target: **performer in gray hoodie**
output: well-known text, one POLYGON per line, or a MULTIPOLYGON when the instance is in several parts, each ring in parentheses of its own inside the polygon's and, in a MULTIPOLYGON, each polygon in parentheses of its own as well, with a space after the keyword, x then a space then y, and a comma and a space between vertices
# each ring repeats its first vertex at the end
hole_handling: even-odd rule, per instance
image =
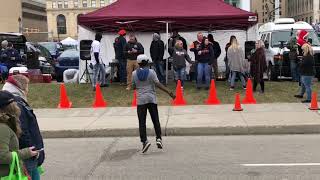
POLYGON ((143 153, 147 152, 151 144, 147 141, 146 123, 146 119, 147 111, 148 109, 154 126, 156 137, 156 143, 158 148, 161 149, 163 148, 161 133, 161 128, 159 120, 159 115, 157 105, 156 93, 155 88, 156 86, 165 92, 169 95, 175 100, 175 95, 160 83, 154 70, 148 68, 149 59, 146 55, 142 54, 137 57, 137 63, 139 64, 139 68, 132 73, 133 88, 137 90, 137 111, 139 122, 139 126, 140 138, 143 145, 142 152, 143 153))
POLYGON ((170 48, 169 51, 172 52, 173 61, 173 65, 175 81, 181 80, 182 89, 184 85, 184 81, 186 77, 186 62, 187 60, 190 64, 194 64, 194 62, 193 62, 185 49, 183 49, 183 43, 181 40, 177 40, 177 41, 174 48, 170 48))

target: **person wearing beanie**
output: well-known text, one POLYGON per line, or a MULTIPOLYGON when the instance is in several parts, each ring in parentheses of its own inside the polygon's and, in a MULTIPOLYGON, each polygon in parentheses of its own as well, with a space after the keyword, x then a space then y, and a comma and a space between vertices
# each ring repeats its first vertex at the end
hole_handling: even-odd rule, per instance
POLYGON ((133 88, 137 90, 137 112, 139 121, 139 125, 140 139, 143 145, 142 149, 142 153, 146 153, 151 145, 147 139, 146 127, 146 123, 147 109, 149 112, 154 126, 156 137, 156 143, 158 148, 161 149, 163 148, 161 133, 161 128, 159 120, 159 115, 157 105, 156 92, 155 88, 156 86, 169 95, 175 100, 175 95, 160 83, 154 70, 148 68, 149 59, 145 54, 137 56, 137 63, 139 64, 139 68, 132 73, 133 88))
POLYGON ((153 40, 150 47, 150 52, 151 58, 154 63, 155 71, 156 69, 157 76, 161 83, 163 84, 167 83, 165 81, 164 62, 163 58, 165 49, 164 43, 161 39, 160 35, 158 33, 154 33, 153 36, 153 40))
POLYGON ((36 148, 31 146, 23 148, 19 148, 19 143, 18 139, 21 135, 21 129, 18 117, 20 116, 20 110, 15 101, 15 97, 10 93, 6 91, 0 91, 0 138, 1 136, 0 145, 0 177, 8 176, 10 169, 9 167, 11 163, 12 159, 12 152, 17 152, 20 160, 21 160, 20 165, 22 168, 22 160, 30 159, 30 158, 38 156, 39 153, 34 149, 36 148))
POLYGON ((115 59, 117 59, 119 63, 119 69, 120 85, 126 85, 127 81, 127 73, 126 71, 127 61, 125 57, 124 51, 123 50, 127 43, 125 38, 126 34, 126 31, 123 29, 118 32, 118 34, 119 36, 115 38, 114 46, 115 54, 115 59))
POLYGON ((32 147, 40 153, 37 157, 24 160, 24 163, 27 170, 32 179, 33 180, 39 180, 40 176, 37 168, 43 164, 45 158, 44 147, 43 139, 38 125, 37 118, 27 101, 27 97, 29 89, 29 79, 22 75, 14 75, 9 77, 2 89, 11 93, 14 95, 14 98, 21 112, 21 114, 19 117, 21 124, 22 133, 19 139, 19 146, 21 150, 28 147, 32 147))

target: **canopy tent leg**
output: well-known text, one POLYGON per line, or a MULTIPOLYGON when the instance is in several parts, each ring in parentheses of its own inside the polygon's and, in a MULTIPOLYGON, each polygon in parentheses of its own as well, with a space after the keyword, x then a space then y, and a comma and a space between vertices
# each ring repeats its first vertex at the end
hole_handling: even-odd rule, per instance
MULTIPOLYGON (((167 39, 166 40, 167 43, 166 50, 169 55, 169 43, 168 44, 169 40, 169 22, 166 22, 166 35, 167 39)), ((168 85, 168 73, 169 67, 168 69, 169 61, 169 56, 168 56, 166 60, 166 85, 168 85)))

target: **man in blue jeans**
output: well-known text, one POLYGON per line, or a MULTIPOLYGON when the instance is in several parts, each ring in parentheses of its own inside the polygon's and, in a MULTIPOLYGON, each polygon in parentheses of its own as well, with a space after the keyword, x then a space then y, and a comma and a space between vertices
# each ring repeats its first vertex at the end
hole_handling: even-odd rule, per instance
POLYGON ((143 145, 142 149, 142 153, 146 153, 151 145, 147 138, 146 125, 146 121, 147 111, 149 111, 154 126, 156 137, 156 143, 158 148, 161 149, 163 148, 161 133, 161 128, 159 120, 159 116, 157 104, 156 93, 155 88, 156 86, 169 95, 175 100, 175 95, 160 83, 154 70, 148 68, 148 63, 149 59, 146 55, 142 54, 137 57, 137 63, 139 64, 139 68, 132 73, 133 88, 137 90, 137 112, 139 121, 139 125, 140 139, 143 145))
POLYGON ((108 85, 106 82, 106 75, 105 66, 100 55, 101 44, 100 42, 102 38, 102 34, 98 33, 97 33, 94 40, 91 45, 91 52, 92 56, 91 59, 91 63, 93 66, 93 73, 92 84, 94 92, 96 90, 95 88, 96 84, 99 80, 99 74, 100 76, 100 87, 107 87, 108 85))

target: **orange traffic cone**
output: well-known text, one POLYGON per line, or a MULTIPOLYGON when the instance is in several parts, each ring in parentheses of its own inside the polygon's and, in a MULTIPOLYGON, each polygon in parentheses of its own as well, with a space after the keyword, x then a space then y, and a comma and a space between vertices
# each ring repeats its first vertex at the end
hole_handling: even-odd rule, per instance
POLYGON ((176 91, 176 97, 173 101, 172 104, 175 106, 181 106, 186 105, 186 102, 183 96, 183 92, 181 86, 181 82, 179 79, 177 84, 176 91))
POLYGON ((66 90, 65 85, 62 83, 60 86, 60 102, 58 106, 58 108, 62 109, 66 109, 71 108, 72 104, 73 103, 69 101, 66 90))
POLYGON ((311 105, 309 109, 312 110, 320 110, 319 105, 318 107, 317 96, 317 92, 313 92, 312 96, 311 105))
POLYGON ((97 83, 96 86, 96 90, 95 101, 93 105, 94 108, 102 108, 107 106, 107 102, 105 102, 101 91, 100 85, 97 83))
POLYGON ((204 102, 208 105, 215 105, 220 104, 220 100, 217 97, 216 92, 215 81, 213 80, 211 80, 211 85, 208 99, 204 102))
POLYGON ((137 92, 135 89, 133 98, 132 103, 132 107, 136 107, 137 105, 137 92))
POLYGON ((243 108, 241 106, 240 99, 240 95, 238 92, 235 97, 235 103, 233 111, 243 111, 243 108))
POLYGON ((249 77, 246 88, 246 93, 245 97, 242 102, 244 104, 256 104, 256 101, 253 94, 253 88, 251 79, 249 77))

